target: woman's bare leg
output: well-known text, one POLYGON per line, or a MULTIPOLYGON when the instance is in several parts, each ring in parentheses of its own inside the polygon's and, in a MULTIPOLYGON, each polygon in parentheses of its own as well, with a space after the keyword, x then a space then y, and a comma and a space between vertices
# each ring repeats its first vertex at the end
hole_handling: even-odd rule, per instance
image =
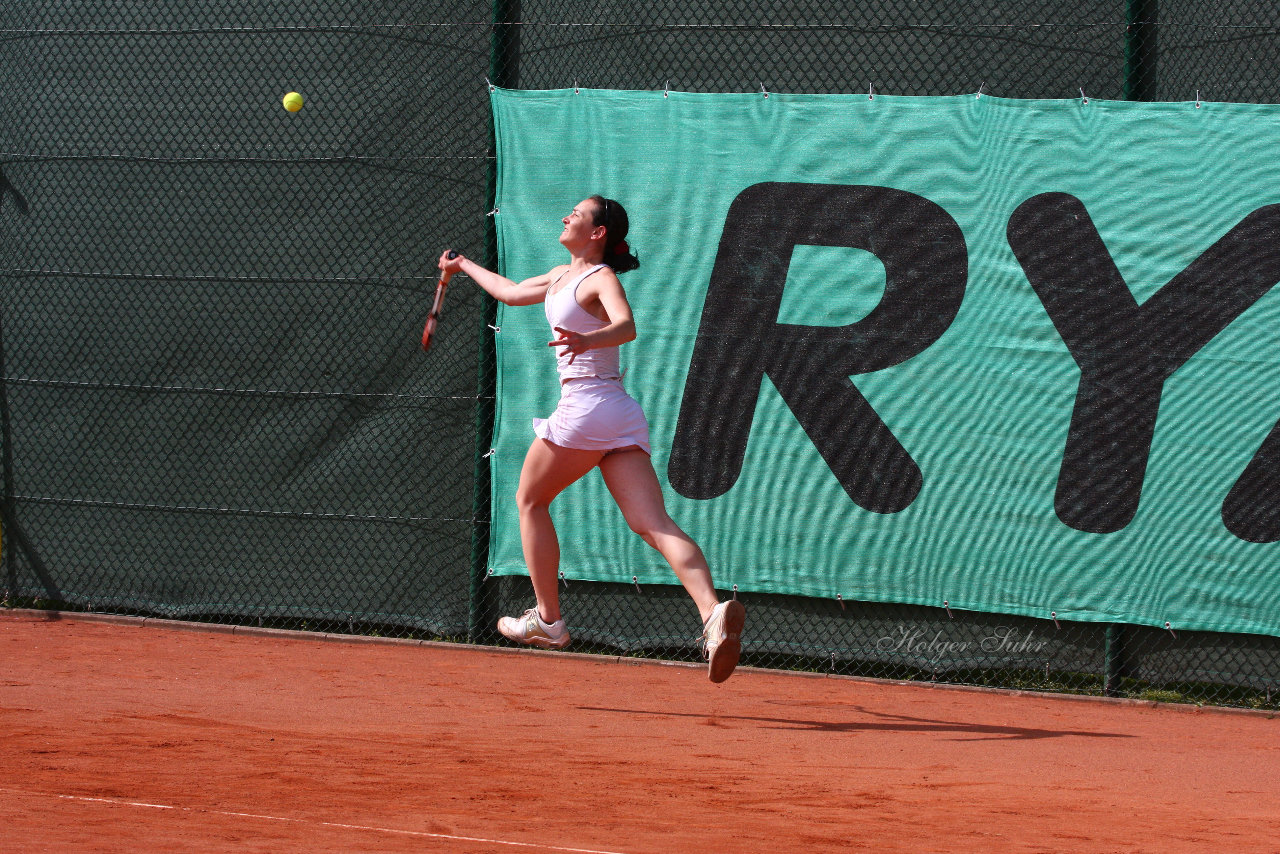
POLYGON ((530 574, 541 618, 549 624, 561 619, 558 595, 558 572, 560 553, 557 536, 549 511, 550 502, 563 490, 586 474, 601 461, 602 452, 564 448, 538 438, 531 445, 524 461, 516 497, 519 514, 522 549, 530 574))
POLYGON ((659 552, 670 565, 697 606, 704 624, 718 601, 709 567, 701 549, 671 518, 666 509, 660 485, 648 454, 638 449, 609 453, 598 462, 606 484, 632 530, 659 552))

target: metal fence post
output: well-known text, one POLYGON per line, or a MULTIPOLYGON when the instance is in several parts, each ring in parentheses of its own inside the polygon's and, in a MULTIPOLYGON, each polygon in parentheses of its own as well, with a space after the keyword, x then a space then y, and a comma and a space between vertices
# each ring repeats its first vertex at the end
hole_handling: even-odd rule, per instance
POLYGON ((14 554, 14 535, 17 530, 13 507, 14 503, 13 467, 7 375, 5 366, 3 328, 3 312, 0 310, 0 475, 2 491, 0 498, 0 549, 3 553, 3 561, 5 568, 4 600, 8 601, 17 590, 16 565, 14 554))
POLYGON ((1122 624, 1109 624, 1106 629, 1104 654, 1105 664, 1103 691, 1105 696, 1113 697, 1122 695, 1120 681, 1127 676, 1128 665, 1126 651, 1126 627, 1122 624))
MULTIPOLYGON (((496 344, 490 336, 481 333, 477 374, 476 447, 473 512, 473 530, 468 639, 476 643, 493 623, 486 582, 492 511, 490 497, 491 478, 489 453, 492 437, 496 387, 496 344)), ((494 0, 489 80, 495 87, 512 88, 518 85, 520 9, 520 0, 494 0)), ((496 208, 496 135, 490 118, 486 203, 490 212, 496 208)), ((487 223, 484 249, 485 267, 498 269, 496 215, 487 223)), ((484 295, 483 322, 487 328, 496 323, 496 301, 484 295)))
MULTIPOLYGON (((1158 0, 1128 0, 1127 7, 1126 45, 1124 76, 1124 99, 1134 101, 1155 101, 1157 94, 1157 58, 1158 0)), ((1120 696, 1120 682, 1127 674, 1126 647, 1126 627, 1122 624, 1108 624, 1105 636, 1103 693, 1107 696, 1120 696)))
POLYGON ((1153 101, 1157 99, 1157 60, 1158 0, 1128 0, 1126 36, 1126 55, 1124 89, 1125 100, 1144 101, 1153 101))

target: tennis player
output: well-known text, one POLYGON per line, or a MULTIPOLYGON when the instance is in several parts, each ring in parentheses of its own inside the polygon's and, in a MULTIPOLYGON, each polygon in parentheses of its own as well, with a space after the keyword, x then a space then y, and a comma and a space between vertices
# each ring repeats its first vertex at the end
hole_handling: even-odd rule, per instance
POLYGON ((738 600, 719 602, 706 560, 699 546, 670 518, 651 459, 648 425, 640 405, 623 389, 618 346, 636 338, 634 317, 618 275, 640 266, 627 244, 628 216, 619 202, 596 195, 582 201, 562 220, 564 228, 558 240, 570 254, 570 261, 518 284, 461 256, 451 259, 443 252, 438 267, 445 273, 464 272, 494 298, 512 307, 542 303, 552 331, 561 386, 560 402, 548 419, 534 419, 535 438, 525 457, 517 492, 522 548, 538 603, 521 616, 500 618, 498 631, 515 642, 545 648, 564 648, 571 638, 559 607, 558 580, 560 550, 549 507, 556 495, 597 467, 630 528, 664 557, 696 604, 703 622, 703 649, 711 682, 722 682, 731 675, 739 659, 745 610, 738 600))

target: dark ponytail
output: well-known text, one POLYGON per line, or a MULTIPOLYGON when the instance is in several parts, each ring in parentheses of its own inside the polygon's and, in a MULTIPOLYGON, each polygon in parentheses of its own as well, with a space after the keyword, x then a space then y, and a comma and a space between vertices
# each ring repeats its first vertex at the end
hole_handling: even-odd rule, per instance
POLYGON ((593 226, 604 226, 606 230, 605 246, 603 262, 612 268, 617 275, 638 268, 640 264, 638 259, 631 251, 626 241, 629 225, 627 213, 619 202, 599 195, 590 197, 596 206, 596 212, 593 218, 593 226))

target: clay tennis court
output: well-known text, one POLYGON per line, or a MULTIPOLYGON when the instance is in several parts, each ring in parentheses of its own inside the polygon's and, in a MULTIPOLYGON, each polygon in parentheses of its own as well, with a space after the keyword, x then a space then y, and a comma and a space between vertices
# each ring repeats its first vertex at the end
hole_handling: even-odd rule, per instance
POLYGON ((0 849, 8 851, 303 851, 604 852, 647 854, 693 851, 1280 851, 1280 804, 1273 789, 1280 762, 1280 722, 1261 714, 963 690, 746 670, 716 687, 696 668, 590 657, 397 642, 359 642, 285 633, 194 630, 159 622, 41 617, 28 612, 0 612, 1 686, 0 849))

